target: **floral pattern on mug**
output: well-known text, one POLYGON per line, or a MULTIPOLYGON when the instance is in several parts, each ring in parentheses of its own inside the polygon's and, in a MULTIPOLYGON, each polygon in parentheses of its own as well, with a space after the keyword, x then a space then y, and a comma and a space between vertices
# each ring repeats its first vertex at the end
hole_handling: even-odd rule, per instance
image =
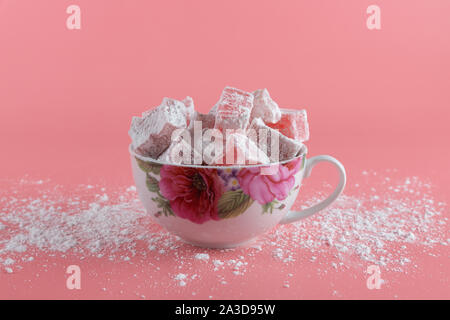
POLYGON ((187 219, 193 222, 201 224, 209 220, 219 220, 217 205, 219 199, 223 192, 223 183, 219 178, 216 170, 168 165, 163 165, 160 171, 161 179, 159 183, 161 194, 170 201, 170 206, 176 216, 187 219))
POLYGON ((305 158, 301 157, 275 167, 273 174, 267 175, 261 174, 262 167, 224 168, 217 169, 213 168, 189 167, 174 165, 165 165, 144 161, 136 157, 137 164, 146 174, 146 184, 149 191, 156 194, 152 199, 160 210, 155 213, 156 218, 162 215, 167 216, 175 216, 189 220, 194 223, 201 224, 208 221, 232 218, 244 213, 255 201, 262 206, 262 213, 272 213, 274 209, 282 210, 286 206, 278 202, 287 198, 295 183, 295 174, 303 168, 305 158))
POLYGON ((229 190, 235 191, 239 189, 240 187, 239 182, 237 176, 239 169, 235 168, 226 168, 224 169, 218 169, 217 171, 219 176, 224 182, 225 189, 228 191, 229 190))

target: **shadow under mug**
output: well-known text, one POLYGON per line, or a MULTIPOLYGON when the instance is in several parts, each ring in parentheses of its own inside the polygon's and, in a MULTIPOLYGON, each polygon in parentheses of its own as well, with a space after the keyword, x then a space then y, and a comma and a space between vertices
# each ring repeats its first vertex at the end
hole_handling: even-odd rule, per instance
POLYGON ((244 244, 280 224, 290 223, 307 217, 329 206, 343 191, 346 181, 346 174, 343 165, 333 157, 324 154, 306 159, 307 150, 305 146, 299 156, 287 161, 266 165, 212 166, 188 165, 164 163, 156 160, 138 155, 130 146, 129 148, 134 179, 139 197, 146 210, 158 224, 187 242, 196 246, 216 248, 230 248, 244 244), (334 191, 324 200, 306 209, 299 211, 290 211, 300 190, 302 180, 310 175, 312 168, 320 162, 329 162, 335 166, 339 173, 339 181, 334 191))

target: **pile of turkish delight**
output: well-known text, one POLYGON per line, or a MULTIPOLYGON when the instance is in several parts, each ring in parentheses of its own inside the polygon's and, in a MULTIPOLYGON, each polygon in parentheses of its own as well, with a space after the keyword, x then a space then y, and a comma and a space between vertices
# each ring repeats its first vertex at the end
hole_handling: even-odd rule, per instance
POLYGON ((271 97, 267 89, 259 89, 251 93, 227 86, 223 91, 219 100, 207 114, 203 114, 195 110, 193 99, 188 97, 181 101, 164 97, 161 105, 151 110, 144 112, 141 117, 133 117, 129 134, 132 140, 132 148, 139 155, 167 163, 180 164, 217 165, 267 164, 292 159, 301 153, 304 147, 302 143, 310 138, 306 110, 296 110, 280 109, 278 105, 271 97))

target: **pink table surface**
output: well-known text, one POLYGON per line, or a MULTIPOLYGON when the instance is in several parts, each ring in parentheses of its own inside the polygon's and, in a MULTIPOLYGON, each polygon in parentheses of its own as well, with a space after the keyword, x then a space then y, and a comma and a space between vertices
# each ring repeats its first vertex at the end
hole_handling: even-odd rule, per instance
MULTIPOLYGON (((198 109, 206 111, 213 105, 225 84, 248 90, 266 87, 282 107, 308 108, 312 139, 307 143, 310 155, 331 154, 346 166, 349 182, 343 195, 353 197, 376 191, 383 196, 395 198, 394 191, 382 187, 381 179, 399 180, 413 176, 431 186, 427 191, 437 203, 442 203, 442 240, 448 241, 449 164, 450 68, 450 2, 444 0, 426 1, 202 1, 21 1, 0 0, 0 95, 1 197, 32 198, 40 191, 58 186, 67 197, 77 194, 84 200, 103 193, 113 194, 133 185, 127 147, 129 140, 127 132, 131 117, 160 102, 163 96, 182 97, 192 95, 198 109), (79 4, 83 23, 80 30, 67 30, 65 22, 68 15, 65 11, 70 4, 79 4), (382 30, 367 30, 366 9, 372 3, 381 7, 382 30), (93 185, 92 191, 79 191, 81 185, 93 185)), ((278 243, 270 244, 271 237, 279 241, 284 227, 289 238, 289 227, 281 226, 255 245, 228 251, 200 249, 172 240, 177 248, 160 253, 137 241, 133 253, 126 247, 115 253, 115 259, 71 252, 63 254, 47 250, 33 251, 34 261, 21 261, 17 252, 11 274, 0 263, 0 298, 87 299, 299 299, 310 298, 343 299, 450 298, 448 245, 438 244, 429 250, 414 242, 406 246, 411 262, 400 271, 380 266, 383 284, 380 290, 369 290, 366 285, 368 262, 352 257, 337 259, 335 249, 314 251, 301 247, 293 249, 294 260, 283 262, 273 255, 278 243), (75 264, 82 269, 82 290, 68 290, 66 268, 75 264), (228 265, 214 271, 213 259, 244 261, 239 273, 228 265), (185 287, 173 278, 179 273, 188 274, 185 287), (206 261, 193 258, 198 253, 207 253, 210 258, 206 261)), ((296 207, 336 182, 337 176, 329 166, 315 167, 311 178, 306 181, 296 207)), ((312 217, 304 226, 313 226, 316 218, 312 217)), ((396 243, 386 248, 394 254, 396 243)), ((0 230, 0 239, 8 234, 0 230)))

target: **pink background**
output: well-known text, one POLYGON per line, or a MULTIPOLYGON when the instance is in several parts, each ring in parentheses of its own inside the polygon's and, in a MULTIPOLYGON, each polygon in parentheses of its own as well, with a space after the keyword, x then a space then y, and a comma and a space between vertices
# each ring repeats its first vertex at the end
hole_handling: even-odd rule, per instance
MULTIPOLYGON (((362 170, 396 168, 404 174, 431 180, 436 186, 436 196, 448 202, 450 178, 449 172, 450 60, 450 2, 446 0, 350 1, 249 1, 162 1, 60 0, 24 1, 0 0, 0 112, 1 178, 18 179, 26 174, 38 178, 45 178, 69 186, 84 183, 102 183, 112 186, 133 184, 127 149, 129 141, 127 133, 131 117, 160 102, 163 96, 178 98, 192 96, 199 110, 206 111, 214 104, 225 84, 249 90, 266 87, 281 107, 308 108, 312 140, 308 143, 309 155, 330 154, 341 160, 347 169, 349 185, 362 170), (71 3, 81 6, 81 30, 67 30, 66 25, 66 9, 71 3), (368 30, 366 26, 366 7, 375 3, 381 7, 381 30, 368 30)), ((242 283, 235 282, 214 298, 333 298, 331 287, 342 285, 340 298, 449 298, 447 257, 432 259, 418 255, 422 272, 413 279, 407 275, 395 274, 396 286, 381 290, 367 290, 362 275, 357 278, 345 273, 325 277, 314 272, 314 265, 297 266, 303 272, 294 274, 299 283, 287 289, 278 288, 277 274, 262 288, 257 285, 266 271, 260 267, 242 283)), ((64 275, 65 261, 56 259, 57 265, 42 272, 39 260, 13 275, 0 274, 0 298, 131 298, 135 296, 118 295, 113 284, 108 292, 101 291, 103 276, 95 277, 82 291, 69 291, 54 273, 64 275), (27 279, 40 270, 42 275, 29 286, 27 279)), ((181 290, 157 290, 148 288, 146 298, 193 298, 181 290)), ((126 279, 132 267, 125 265, 118 271, 111 266, 92 263, 91 267, 99 273, 109 269, 115 279, 126 279)), ((319 169, 309 187, 320 186, 320 177, 327 177, 333 170, 325 166, 319 169)), ((208 283, 199 288, 198 298, 208 298, 208 283)))

